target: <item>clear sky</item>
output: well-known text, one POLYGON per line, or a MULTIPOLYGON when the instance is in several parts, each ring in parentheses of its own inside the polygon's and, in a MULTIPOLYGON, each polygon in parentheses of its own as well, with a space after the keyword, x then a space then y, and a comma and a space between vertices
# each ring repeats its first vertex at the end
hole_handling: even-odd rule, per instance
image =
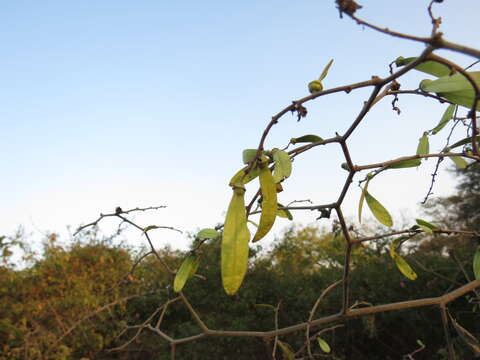
MULTIPOLYGON (((324 86, 331 87, 368 79, 373 75, 386 76, 389 63, 397 57, 418 55, 423 45, 391 38, 360 27, 347 18, 340 19, 333 1, 152 1, 104 0, 100 1, 16 0, 2 2, 0 6, 0 157, 2 168, 0 179, 0 234, 10 234, 21 224, 38 236, 47 231, 65 233, 68 225, 75 227, 119 206, 125 208, 165 205, 169 208, 136 217, 142 225, 169 225, 188 231, 212 226, 223 220, 231 192, 227 184, 232 174, 241 167, 241 150, 255 147, 270 117, 293 100, 307 95, 307 83, 317 77, 328 60, 334 58, 334 63, 324 86)), ((358 165, 415 153, 418 136, 435 125, 445 108, 428 101, 404 98, 400 103, 402 114, 398 116, 390 110, 389 101, 379 104, 351 140, 353 160, 358 165)), ((292 178, 286 181, 280 199, 284 203, 297 199, 310 199, 316 203, 334 201, 346 174, 339 166, 343 162, 337 145, 317 149, 295 161, 292 178)), ((368 92, 360 91, 356 94, 331 96, 307 105, 310 115, 300 122, 288 114, 273 130, 266 144, 268 148, 285 146, 290 138, 310 133, 328 137, 345 130, 359 110, 368 92)), ((404 170, 379 178, 371 188, 372 193, 399 219, 402 213, 413 215, 427 190, 434 161, 429 161, 424 168, 404 170)), ((423 36, 429 35, 430 25, 426 10, 429 1, 403 0, 399 2, 381 1, 363 1, 359 16, 378 25, 423 36)), ((448 0, 435 7, 435 13, 443 17, 442 29, 447 39, 478 48, 478 19, 480 4, 478 0, 448 0)), ((187 241, 183 235, 158 231, 155 244, 184 247, 187 241)), ((454 181, 444 173, 437 183, 436 194, 449 194, 454 181)), ((359 194, 354 186, 345 205, 346 213, 353 217, 359 194)), ((303 224, 314 221, 317 214, 309 213, 294 217, 303 224)), ((465 65, 472 61, 459 55, 439 52, 465 65)), ((284 220, 275 225, 274 233, 278 235, 289 222, 284 220)), ((410 86, 415 88, 422 76, 412 76, 410 86)), ((431 150, 439 150, 444 142, 440 137, 431 150)), ((130 241, 137 245, 141 239, 132 234, 130 241)))

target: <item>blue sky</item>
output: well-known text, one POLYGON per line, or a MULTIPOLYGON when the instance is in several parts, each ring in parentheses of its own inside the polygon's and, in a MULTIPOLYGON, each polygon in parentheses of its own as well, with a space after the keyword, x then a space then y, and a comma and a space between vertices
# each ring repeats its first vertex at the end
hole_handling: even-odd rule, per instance
MULTIPOLYGON (((348 19, 340 19, 333 1, 246 1, 233 3, 217 1, 48 1, 16 0, 0 4, 0 115, 1 127, 0 158, 3 170, 0 178, 2 234, 10 234, 21 224, 38 236, 47 231, 65 233, 68 225, 75 227, 115 208, 167 205, 167 209, 136 217, 140 223, 174 226, 186 231, 212 226, 222 221, 230 196, 229 177, 242 166, 241 153, 244 148, 256 147, 261 134, 270 117, 293 100, 307 95, 307 83, 317 77, 328 60, 335 60, 324 86, 332 87, 387 74, 388 64, 398 56, 414 56, 423 49, 421 44, 390 38, 358 26, 348 19)), ((389 109, 389 101, 379 104, 352 139, 351 144, 355 164, 365 164, 414 153, 419 135, 436 124, 445 107, 430 102, 406 98, 401 100, 402 115, 398 116, 389 109)), ((329 137, 346 129, 368 94, 364 90, 354 94, 330 96, 308 105, 309 117, 299 122, 288 114, 273 130, 266 147, 282 147, 293 137, 309 133, 329 137)), ((335 200, 346 173, 340 169, 341 157, 337 146, 316 149, 295 162, 293 175, 285 184, 281 200, 310 199, 317 203, 335 200)), ((413 214, 426 191, 433 160, 425 166, 382 177, 371 189, 398 219, 402 213, 413 214)), ((430 26, 426 11, 428 1, 404 0, 397 3, 364 1, 358 15, 379 25, 419 35, 429 35, 430 26)), ((478 48, 477 16, 480 11, 478 0, 456 0, 435 6, 435 12, 443 17, 442 29, 450 40, 478 48)), ((181 234, 158 233, 157 244, 183 248, 188 241, 181 234)), ((437 184, 437 194, 449 194, 454 182, 444 173, 437 184)), ((354 215, 359 193, 354 186, 345 205, 346 214, 354 215)), ((410 75, 402 85, 416 87, 421 76, 410 75)), ((472 61, 456 54, 440 52, 465 65, 472 61)), ((315 213, 295 216, 303 224, 314 221, 315 213)), ((279 234, 288 222, 276 224, 274 233, 279 234)), ((432 143, 432 150, 441 148, 444 140, 432 143)), ((131 234, 131 243, 138 244, 140 239, 131 234)))

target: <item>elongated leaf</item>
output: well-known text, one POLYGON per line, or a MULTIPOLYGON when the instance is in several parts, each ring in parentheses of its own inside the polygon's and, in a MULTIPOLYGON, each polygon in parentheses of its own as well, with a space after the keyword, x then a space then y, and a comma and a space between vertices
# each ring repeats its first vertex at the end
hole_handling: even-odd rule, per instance
POLYGON ((201 240, 208 239, 215 239, 220 236, 219 232, 214 229, 209 228, 205 228, 200 231, 199 232, 196 236, 196 238, 201 240))
POLYGON ((328 353, 332 352, 331 351, 331 349, 328 343, 323 339, 319 337, 317 337, 317 342, 318 340, 319 345, 323 352, 328 353))
POLYGON ((426 226, 422 225, 418 225, 419 229, 428 234, 433 234, 433 230, 430 228, 426 226))
POLYGON ((260 180, 260 187, 262 195, 262 205, 261 203, 262 211, 259 226, 255 235, 252 241, 255 242, 261 239, 269 232, 273 225, 275 221, 277 213, 277 198, 276 185, 270 170, 268 166, 264 166, 264 167, 260 169, 259 182, 260 180))
POLYGON ((174 281, 174 288, 173 286, 175 292, 180 292, 183 288, 186 282, 190 277, 194 275, 197 269, 199 264, 199 260, 197 256, 193 255, 189 255, 182 263, 179 269, 176 274, 174 281))
POLYGON ((451 104, 447 108, 442 116, 442 117, 440 121, 435 128, 431 130, 432 134, 434 135, 441 131, 445 126, 453 117, 455 109, 455 105, 451 104))
POLYGON ((418 345, 422 347, 423 348, 425 348, 426 347, 424 343, 419 339, 416 340, 418 341, 416 341, 418 345))
POLYGON ((270 310, 276 311, 274 310, 276 309, 273 305, 267 304, 256 304, 253 306, 260 307, 264 307, 269 309, 270 310))
POLYGON ((480 343, 477 338, 464 328, 450 315, 450 318, 453 326, 460 337, 471 349, 475 354, 475 356, 476 356, 480 355, 480 343))
POLYGON ((256 178, 259 174, 259 169, 258 167, 252 168, 248 174, 245 173, 247 167, 244 167, 235 174, 231 179, 229 183, 230 186, 235 187, 233 186, 240 187, 241 187, 256 178))
POLYGON ((454 162, 457 168, 462 169, 466 168, 468 165, 468 163, 463 157, 459 156, 452 156, 454 157, 449 157, 450 160, 454 162))
POLYGON ((410 160, 405 160, 388 166, 387 168, 390 169, 409 168, 412 167, 416 167, 420 165, 421 163, 421 159, 408 159, 410 160))
POLYGON ((368 193, 368 191, 365 191, 365 198, 368 206, 375 217, 378 221, 384 225, 389 227, 393 226, 393 221, 389 213, 381 203, 376 200, 373 196, 368 193))
POLYGON ((416 222, 419 226, 423 226, 428 228, 432 230, 438 229, 438 227, 422 219, 418 219, 417 217, 416 222))
POLYGON ((362 219, 363 203, 364 205, 365 196, 365 192, 367 191, 370 179, 371 178, 367 178, 364 188, 361 188, 361 194, 359 202, 358 215, 359 223, 361 223, 362 219))
MULTIPOLYGON (((448 150, 447 152, 451 150, 452 149, 468 144, 472 142, 472 138, 471 137, 467 137, 453 144, 447 148, 448 150)), ((477 141, 480 146, 480 135, 478 138, 477 136, 477 141)))
POLYGON ((284 151, 277 149, 272 150, 273 155, 273 159, 275 164, 273 177, 275 184, 286 178, 290 176, 292 171, 292 164, 291 159, 288 153, 284 151))
MULTIPOLYGON (((455 104, 457 104, 465 107, 471 109, 473 105, 475 93, 473 90, 463 90, 459 91, 442 93, 438 93, 439 96, 443 97, 449 101, 455 104)), ((479 111, 480 109, 480 102, 478 102, 477 105, 476 110, 479 111)))
POLYGON ((257 228, 258 228, 258 224, 251 220, 247 220, 247 222, 252 224, 253 225, 257 228))
POLYGON ((333 59, 331 59, 327 64, 323 70, 318 80, 321 81, 326 77, 330 68, 333 63, 333 59))
POLYGON ((397 267, 404 276, 411 280, 415 280, 417 277, 417 275, 410 266, 400 255, 396 254, 394 256, 394 260, 397 267))
MULTIPOLYGON (((468 81, 466 77, 459 73, 456 73, 450 76, 444 76, 437 79, 431 82, 424 86, 423 90, 430 92, 443 93, 456 92, 466 90, 473 90, 472 84, 468 81)), ((468 73, 477 84, 480 85, 480 72, 470 72, 468 73)))
POLYGON ((476 280, 480 280, 480 245, 479 245, 476 250, 473 261, 473 270, 475 277, 476 280))
MULTIPOLYGON (((421 63, 414 68, 417 70, 437 77, 448 76, 451 72, 449 67, 443 64, 433 61, 429 60, 421 63)), ((396 66, 404 66, 417 59, 417 57, 411 57, 407 58, 399 57, 396 61, 396 66)))
POLYGON ((227 294, 232 295, 236 293, 241 285, 247 270, 249 249, 248 244, 250 237, 250 233, 247 226, 246 212, 244 200, 244 190, 240 188, 235 188, 227 213, 225 221, 221 247, 221 264, 222 280, 223 286, 227 294))
POLYGON ((284 218, 286 218, 290 220, 293 220, 293 216, 292 216, 291 212, 282 205, 279 203, 278 202, 277 216, 284 218))
POLYGON ((244 164, 248 164, 250 162, 254 160, 257 152, 257 149, 244 149, 242 153, 242 159, 244 164))
POLYGON ((420 139, 417 147, 417 155, 428 155, 429 153, 429 143, 428 134, 426 131, 420 139))
POLYGON ((294 360, 295 356, 294 353, 289 344, 283 342, 279 340, 277 342, 284 356, 284 359, 290 360, 294 360))
POLYGON ((324 139, 319 136, 311 134, 310 134, 295 138, 291 138, 290 142, 291 144, 302 143, 310 143, 319 142, 324 141, 322 140, 324 139))

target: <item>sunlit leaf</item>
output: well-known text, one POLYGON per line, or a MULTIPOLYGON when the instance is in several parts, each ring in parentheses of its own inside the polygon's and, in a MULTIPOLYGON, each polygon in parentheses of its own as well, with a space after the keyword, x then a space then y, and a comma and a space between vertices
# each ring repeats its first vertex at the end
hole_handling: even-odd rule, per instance
POLYGON ((417 277, 417 275, 407 262, 399 255, 395 254, 393 258, 397 267, 404 276, 411 280, 415 280, 417 277))
POLYGON ((275 184, 286 178, 290 176, 292 171, 292 164, 291 159, 288 153, 282 150, 276 149, 272 150, 273 155, 273 159, 275 164, 273 177, 275 184))
POLYGON ((262 210, 258 229, 252 241, 255 242, 261 239, 269 232, 273 225, 275 221, 277 214, 277 198, 276 185, 270 170, 268 166, 264 166, 264 167, 260 169, 259 182, 260 180, 260 187, 262 195, 262 202, 261 206, 262 210))
POLYGON ((450 159, 454 162, 457 168, 462 169, 466 168, 468 165, 468 163, 463 157, 459 156, 452 156, 448 158, 450 159))
POLYGON ((310 134, 309 135, 305 135, 297 138, 291 138, 290 142, 291 144, 302 143, 311 143, 324 141, 322 140, 324 139, 319 136, 310 134))
MULTIPOLYGON (((421 63, 414 68, 415 69, 422 72, 438 77, 447 76, 452 72, 449 67, 441 63, 434 61, 429 60, 421 63)), ((407 58, 399 57, 396 61, 396 66, 404 66, 417 59, 417 57, 413 57, 407 58)))
POLYGON ((186 282, 190 277, 194 275, 197 269, 199 264, 199 260, 197 256, 193 255, 188 255, 182 263, 180 267, 175 276, 174 282, 174 286, 173 288, 175 292, 180 292, 183 288, 186 282))
POLYGON ((475 354, 476 356, 480 355, 480 343, 477 339, 477 338, 464 328, 451 316, 450 317, 453 326, 460 337, 472 350, 475 354))
POLYGON ((363 203, 364 205, 365 196, 365 192, 367 191, 370 179, 370 178, 367 177, 367 180, 365 184, 364 188, 361 188, 362 191, 361 192, 359 203, 358 211, 358 215, 359 223, 361 223, 362 219, 363 203))
POLYGON ((423 226, 428 228, 432 230, 438 229, 438 227, 422 219, 418 219, 417 217, 416 222, 419 226, 423 226))
POLYGON ((286 218, 290 220, 293 220, 293 216, 292 216, 291 212, 282 205, 279 203, 278 202, 277 216, 284 218, 286 218))
POLYGON ((451 104, 447 108, 443 114, 442 117, 440 121, 435 128, 431 130, 432 134, 434 135, 441 131, 445 126, 453 117, 455 109, 455 105, 451 104))
POLYGON ((219 232, 214 229, 209 228, 205 228, 198 232, 198 233, 196 236, 196 238, 201 240, 208 239, 215 239, 220 236, 219 232))
POLYGON ((389 227, 393 226, 393 221, 389 213, 382 204, 375 199, 372 195, 370 195, 368 191, 364 191, 365 193, 365 199, 369 208, 377 220, 384 225, 389 227))
POLYGON ((248 164, 249 163, 255 159, 257 153, 257 149, 244 149, 242 153, 242 159, 244 164, 248 164))
POLYGON ((223 286, 227 294, 232 295, 236 293, 241 285, 247 270, 249 249, 248 244, 250 237, 250 233, 247 226, 246 212, 244 200, 244 190, 240 188, 235 188, 227 213, 224 225, 224 229, 222 238, 221 253, 221 264, 222 280, 223 286))
POLYGON ((408 159, 410 160, 406 160, 395 163, 388 166, 387 168, 392 169, 407 168, 412 167, 416 167, 420 165, 421 163, 421 159, 408 159))
POLYGON ((418 147, 417 145, 417 150, 416 154, 419 155, 428 155, 429 153, 429 143, 428 134, 426 131, 421 138, 419 140, 418 147))
POLYGON ((422 225, 418 225, 420 230, 421 230, 426 233, 431 234, 433 234, 433 230, 430 228, 426 226, 422 225))
MULTIPOLYGON (((469 90, 473 91, 472 85, 467 79, 467 78, 460 73, 454 73, 456 74, 441 77, 433 81, 428 84, 423 88, 425 91, 432 92, 441 93, 456 92, 465 90, 469 90)), ((478 86, 480 86, 480 72, 470 72, 468 73, 478 86)))
POLYGON ((246 184, 256 178, 259 174, 259 169, 260 168, 256 167, 252 169, 247 173, 246 174, 246 169, 249 167, 244 167, 235 174, 231 179, 229 183, 229 185, 233 187, 236 186, 240 186, 240 187, 246 184))
POLYGON ((473 261, 473 270, 475 277, 476 280, 480 280, 480 245, 478 245, 476 250, 473 261))
POLYGON ((331 351, 331 349, 328 343, 323 339, 319 337, 317 337, 317 342, 318 340, 319 345, 323 352, 328 353, 332 352, 331 351))
POLYGON ((331 59, 327 64, 323 70, 318 80, 321 81, 326 77, 330 68, 333 63, 333 59, 331 59))
POLYGON ((283 342, 279 340, 277 342, 279 346, 283 353, 285 359, 290 360, 294 360, 295 356, 294 353, 289 344, 283 342))
MULTIPOLYGON (((439 96, 443 97, 449 101, 455 104, 457 104, 465 107, 471 109, 473 105, 475 94, 474 90, 468 89, 470 90, 463 90, 451 92, 442 93, 438 93, 439 96)), ((480 102, 478 102, 477 104, 476 111, 480 110, 480 102)))

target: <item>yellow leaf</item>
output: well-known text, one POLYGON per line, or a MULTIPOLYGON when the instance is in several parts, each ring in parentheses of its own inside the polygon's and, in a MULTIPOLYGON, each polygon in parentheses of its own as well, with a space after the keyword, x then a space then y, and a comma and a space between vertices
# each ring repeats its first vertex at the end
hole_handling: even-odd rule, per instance
POLYGON ((261 205, 262 209, 259 226, 253 240, 255 242, 261 239, 269 232, 273 225, 275 221, 277 213, 277 198, 276 185, 270 170, 268 166, 264 166, 260 171, 259 178, 261 191, 263 200, 261 205))
POLYGON ((199 263, 199 259, 193 255, 189 255, 182 263, 179 269, 176 274, 174 281, 174 292, 180 292, 183 288, 187 280, 192 276, 193 276, 198 268, 199 263))
POLYGON ((221 264, 222 280, 223 286, 227 294, 232 295, 237 292, 242 283, 247 270, 250 233, 247 226, 246 212, 244 200, 244 196, 245 190, 240 188, 235 188, 227 213, 225 222, 221 248, 221 264))
POLYGON ((409 279, 414 281, 417 277, 417 275, 406 261, 399 255, 395 253, 393 258, 395 262, 397 267, 402 273, 404 275, 409 279))
POLYGON ((317 340, 323 352, 328 353, 332 352, 331 351, 331 349, 329 345, 326 341, 319 337, 317 337, 317 340))
POLYGON ((371 211, 377 220, 384 225, 390 227, 393 225, 393 221, 389 213, 381 203, 377 201, 374 197, 370 195, 368 191, 364 190, 366 202, 371 211))

